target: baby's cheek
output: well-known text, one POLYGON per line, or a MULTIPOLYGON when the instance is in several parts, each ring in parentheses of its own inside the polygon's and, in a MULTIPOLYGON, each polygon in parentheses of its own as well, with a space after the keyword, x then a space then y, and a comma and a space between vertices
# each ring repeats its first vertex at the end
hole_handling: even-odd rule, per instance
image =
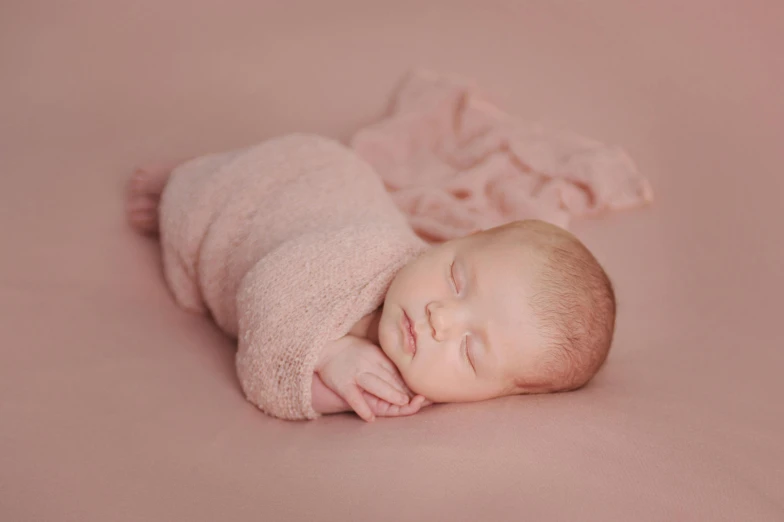
POLYGON ((424 397, 431 400, 440 400, 446 388, 443 376, 436 371, 423 365, 414 365, 400 373, 411 391, 424 397))
POLYGON ((419 371, 413 369, 409 366, 404 367, 399 367, 399 372, 403 380, 410 390, 416 394, 424 395, 424 388, 426 388, 426 383, 419 371))

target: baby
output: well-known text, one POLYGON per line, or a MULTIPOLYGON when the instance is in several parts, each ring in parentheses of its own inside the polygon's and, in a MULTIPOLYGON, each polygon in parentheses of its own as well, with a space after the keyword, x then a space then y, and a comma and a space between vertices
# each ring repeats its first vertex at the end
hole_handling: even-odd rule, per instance
MULTIPOLYGON (((327 386, 315 386, 314 400, 324 413, 352 409, 369 421, 376 415, 410 414, 428 402, 463 402, 480 401, 509 395, 566 391, 580 388, 594 376, 607 358, 614 332, 615 302, 612 284, 595 258, 573 235, 553 225, 533 220, 513 223, 434 246, 399 270, 387 292, 382 308, 356 325, 351 334, 323 352, 318 369, 327 386), (382 358, 371 354, 370 343, 380 346, 385 356, 394 363, 406 386, 428 401, 406 402, 406 397, 369 391, 364 398, 350 396, 347 404, 329 390, 339 386, 343 371, 349 374, 357 363, 350 350, 368 351, 368 358, 382 358)), ((378 360, 379 371, 369 362, 366 371, 388 381, 391 370, 378 360)))
MULTIPOLYGON (((601 368, 610 350, 615 325, 615 300, 612 285, 598 261, 578 239, 559 227, 535 220, 516 222, 429 247, 423 243, 390 274, 378 307, 353 324, 346 333, 317 347, 310 373, 309 407, 317 414, 353 411, 368 422, 379 416, 409 416, 430 403, 481 401, 509 395, 568 391, 583 387, 601 368)), ((164 248, 164 264, 181 306, 199 312, 209 312, 227 333, 238 336, 241 342, 258 333, 243 331, 242 308, 244 296, 259 290, 261 283, 245 284, 271 249, 249 249, 250 234, 225 239, 220 250, 235 249, 235 254, 220 261, 221 270, 211 275, 194 264, 178 276, 176 267, 189 264, 164 248), (222 282, 215 294, 228 295, 229 306, 210 306, 210 287, 217 278, 222 282), (190 293, 176 290, 179 278, 188 279, 190 293)), ((131 180, 127 201, 128 219, 137 230, 166 237, 166 229, 179 230, 215 219, 216 213, 205 213, 200 205, 167 220, 166 204, 174 208, 178 195, 196 193, 191 185, 172 183, 171 168, 138 170, 131 180)), ((223 199, 218 206, 225 214, 233 202, 248 198, 248 189, 234 196, 218 181, 232 176, 226 156, 211 156, 200 160, 201 170, 186 166, 187 175, 210 180, 201 197, 223 199)), ((363 171, 362 176, 349 182, 374 184, 373 175, 336 145, 311 137, 289 139, 303 155, 314 150, 348 163, 330 172, 363 171)), ((329 161, 302 164, 275 195, 277 201, 315 182, 300 183, 308 170, 334 164, 329 161)), ((210 256, 208 232, 200 233, 193 249, 205 265, 210 256)), ((276 380, 287 378, 282 369, 289 363, 274 353, 276 380)), ((263 367, 263 362, 251 362, 241 379, 263 367)), ((256 221, 265 227, 274 236, 278 222, 256 221)), ((249 397, 261 396, 254 385, 243 385, 249 397)), ((198 226, 219 237, 219 225, 198 226)), ((243 176, 268 177, 278 175, 268 171, 243 176)), ((372 187, 373 200, 384 189, 372 187)), ((264 396, 255 401, 265 412, 264 396)), ((382 207, 387 203, 379 200, 369 206, 382 207)), ((265 185, 263 195, 273 190, 265 185)), ((243 153, 230 153, 234 159, 243 153)))

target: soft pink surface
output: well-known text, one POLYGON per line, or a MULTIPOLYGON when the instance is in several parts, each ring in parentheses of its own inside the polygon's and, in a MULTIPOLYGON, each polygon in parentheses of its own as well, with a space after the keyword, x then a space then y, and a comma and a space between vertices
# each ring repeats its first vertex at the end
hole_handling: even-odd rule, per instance
POLYGON ((784 516, 784 335, 781 324, 784 285, 781 204, 784 187, 784 80, 780 51, 784 46, 784 15, 780 2, 602 2, 398 2, 394 4, 338 0, 331 2, 62 3, 6 2, 0 10, 0 235, 3 254, 0 258, 0 519, 17 521, 244 520, 782 520, 784 516), (653 207, 574 226, 612 273, 621 300, 617 341, 607 366, 590 387, 578 393, 429 408, 412 417, 366 424, 348 415, 302 423, 279 422, 260 413, 243 399, 233 367, 233 347, 210 323, 176 308, 163 283, 156 246, 127 229, 122 210, 123 187, 132 166, 153 157, 185 157, 246 144, 295 130, 348 138, 356 129, 381 117, 391 88, 411 67, 420 66, 474 77, 513 115, 623 146, 651 180, 657 196, 653 207))

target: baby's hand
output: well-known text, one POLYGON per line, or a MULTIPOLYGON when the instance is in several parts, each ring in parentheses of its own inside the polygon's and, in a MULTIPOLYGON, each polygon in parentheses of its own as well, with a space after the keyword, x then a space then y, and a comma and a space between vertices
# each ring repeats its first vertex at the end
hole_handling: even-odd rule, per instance
POLYGON ((392 404, 388 402, 365 392, 363 394, 366 400, 374 414, 379 417, 397 417, 413 415, 426 406, 433 404, 421 395, 414 396, 406 405, 401 405, 392 404))
MULTIPOLYGON (((315 411, 322 414, 331 414, 354 411, 342 397, 325 385, 317 373, 314 372, 312 382, 312 404, 315 411)), ((394 405, 364 391, 363 395, 375 417, 399 417, 412 415, 432 403, 418 394, 404 406, 394 405)))
POLYGON ((366 339, 348 335, 326 346, 317 364, 316 371, 324 384, 338 395, 365 421, 373 421, 376 415, 387 416, 394 416, 396 412, 411 412, 396 414, 403 415, 414 413, 422 406, 423 398, 417 400, 417 404, 412 405, 409 399, 411 393, 406 386, 395 367, 379 347, 366 339))

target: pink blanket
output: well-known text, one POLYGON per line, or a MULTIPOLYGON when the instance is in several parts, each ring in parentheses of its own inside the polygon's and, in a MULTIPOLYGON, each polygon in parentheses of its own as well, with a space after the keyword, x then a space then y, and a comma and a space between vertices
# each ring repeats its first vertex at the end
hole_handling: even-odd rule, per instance
POLYGON ((604 211, 630 208, 651 202, 651 187, 624 151, 571 133, 550 131, 512 118, 491 104, 471 82, 417 70, 405 82, 396 96, 392 113, 387 119, 358 131, 352 139, 352 148, 378 171, 395 202, 408 217, 411 225, 420 236, 430 241, 443 241, 519 219, 538 218, 566 227, 572 217, 595 215, 604 211))

